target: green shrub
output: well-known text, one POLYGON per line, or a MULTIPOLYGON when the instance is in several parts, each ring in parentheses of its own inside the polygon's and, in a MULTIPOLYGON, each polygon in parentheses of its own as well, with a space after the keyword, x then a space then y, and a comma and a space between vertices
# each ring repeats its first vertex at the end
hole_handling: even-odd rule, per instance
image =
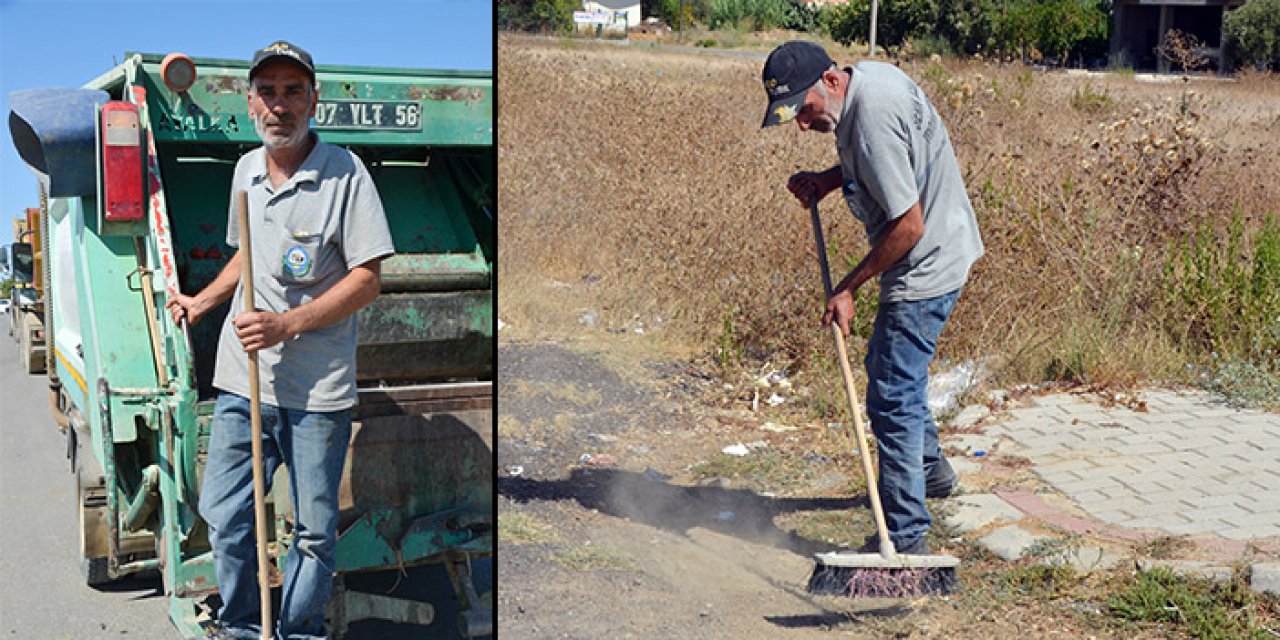
POLYGON ((850 46, 854 41, 865 42, 869 40, 869 17, 870 5, 868 1, 854 0, 846 4, 833 6, 827 9, 821 15, 820 24, 823 31, 835 41, 845 46, 850 46))
POLYGON ((1091 82, 1086 82, 1084 86, 1073 89, 1070 102, 1073 108, 1079 111, 1091 114, 1100 114, 1108 112, 1115 105, 1116 101, 1109 93, 1105 86, 1099 91, 1094 88, 1091 82))
POLYGON ((581 8, 580 2, 573 0, 499 0, 497 4, 497 23, 499 28, 523 31, 570 33, 574 29, 573 12, 581 8))
MULTIPOLYGON (((991 0, 897 0, 880 4, 876 42, 887 47, 897 47, 911 41, 913 53, 925 55, 944 52, 1016 54, 1039 62, 1045 55, 1056 56, 1061 64, 1080 58, 1093 59, 1105 55, 1109 33, 1108 9, 1105 0, 1013 0, 1006 2, 991 0)), ((830 8, 825 13, 822 25, 833 39, 847 46, 854 41, 867 41, 869 37, 870 2, 860 1, 830 8)))
POLYGON ((1148 571, 1142 571, 1108 600, 1107 605, 1113 615, 1127 620, 1170 623, 1182 626, 1194 637, 1206 640, 1262 639, 1268 637, 1267 633, 1255 624, 1257 603, 1255 596, 1240 577, 1221 585, 1208 580, 1178 576, 1167 569, 1158 567, 1148 571))
POLYGON ((1175 283, 1170 317, 1178 318, 1173 329, 1185 331, 1184 340, 1211 353, 1240 356, 1250 360, 1264 360, 1280 351, 1280 217, 1269 214, 1256 230, 1246 228, 1244 215, 1237 209, 1224 234, 1205 223, 1192 237, 1177 242, 1166 268, 1175 283))
POLYGON ((709 0, 706 6, 706 18, 709 26, 713 29, 733 28, 747 30, 770 30, 788 24, 791 6, 789 0, 709 0))
POLYGON ((1280 0, 1254 0, 1225 15, 1223 23, 1223 45, 1225 54, 1232 65, 1236 67, 1246 66, 1264 70, 1280 70, 1280 0))

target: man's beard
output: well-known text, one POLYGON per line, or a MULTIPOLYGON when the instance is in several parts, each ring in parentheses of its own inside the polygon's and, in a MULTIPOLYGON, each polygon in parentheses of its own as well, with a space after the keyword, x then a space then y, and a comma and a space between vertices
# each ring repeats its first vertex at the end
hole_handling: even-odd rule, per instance
POLYGON ((297 121, 292 122, 292 130, 286 136, 268 131, 266 122, 261 118, 254 118, 255 128, 258 136, 268 150, 287 149, 295 149, 301 146, 307 139, 308 127, 304 125, 300 127, 297 121))
POLYGON ((810 125, 810 128, 821 132, 828 133, 834 131, 839 123, 841 113, 839 108, 834 108, 832 97, 824 84, 820 81, 816 86, 819 94, 823 101, 823 109, 822 113, 815 117, 810 125))

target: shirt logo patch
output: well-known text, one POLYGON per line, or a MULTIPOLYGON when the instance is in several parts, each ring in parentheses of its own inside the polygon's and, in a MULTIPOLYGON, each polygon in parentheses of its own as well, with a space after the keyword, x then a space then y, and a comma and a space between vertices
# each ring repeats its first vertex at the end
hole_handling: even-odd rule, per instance
POLYGON ((296 278, 305 277, 311 271, 312 265, 312 258, 308 252, 302 246, 296 245, 288 250, 283 256, 282 261, 284 269, 291 275, 296 278))

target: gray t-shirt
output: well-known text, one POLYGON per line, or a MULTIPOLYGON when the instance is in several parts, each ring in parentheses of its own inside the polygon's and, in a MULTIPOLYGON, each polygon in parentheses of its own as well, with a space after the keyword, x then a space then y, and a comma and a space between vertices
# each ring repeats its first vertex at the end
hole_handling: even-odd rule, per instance
MULTIPOLYGON (((381 201, 366 167, 352 152, 317 140, 315 147, 288 182, 274 189, 267 175, 265 150, 260 147, 244 155, 236 164, 226 243, 236 248, 240 243, 235 193, 242 189, 248 192, 256 308, 281 313, 319 297, 347 275, 350 269, 370 260, 393 254, 394 248, 381 201)), ((286 408, 313 411, 334 411, 350 408, 356 403, 355 362, 358 326, 354 314, 331 325, 303 333, 259 353, 261 397, 265 403, 286 408)), ((230 321, 242 312, 243 283, 237 288, 220 336, 214 379, 216 388, 248 396, 248 359, 230 321)))
POLYGON ((844 180, 844 195, 852 213, 864 223, 870 241, 874 246, 888 230, 888 223, 905 214, 917 201, 921 203, 925 234, 908 254, 880 275, 880 301, 924 300, 952 291, 965 284, 970 266, 985 252, 974 213, 967 195, 946 127, 923 91, 911 78, 893 65, 877 62, 863 62, 845 69, 852 75, 841 118, 835 132, 844 180))

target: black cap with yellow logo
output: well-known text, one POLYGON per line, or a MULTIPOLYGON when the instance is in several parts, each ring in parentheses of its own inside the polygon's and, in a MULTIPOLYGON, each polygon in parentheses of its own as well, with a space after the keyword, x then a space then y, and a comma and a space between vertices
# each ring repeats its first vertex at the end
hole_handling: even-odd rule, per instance
POLYGON ((821 46, 807 41, 791 41, 777 47, 769 56, 764 66, 762 79, 769 101, 762 127, 774 126, 791 121, 798 113, 810 88, 819 80, 823 72, 835 64, 821 46))
POLYGON ((258 71, 268 62, 278 59, 283 59, 294 63, 302 67, 307 73, 314 85, 315 81, 315 69, 310 54, 304 50, 288 42, 281 40, 273 43, 255 52, 252 61, 249 73, 250 83, 258 71))

